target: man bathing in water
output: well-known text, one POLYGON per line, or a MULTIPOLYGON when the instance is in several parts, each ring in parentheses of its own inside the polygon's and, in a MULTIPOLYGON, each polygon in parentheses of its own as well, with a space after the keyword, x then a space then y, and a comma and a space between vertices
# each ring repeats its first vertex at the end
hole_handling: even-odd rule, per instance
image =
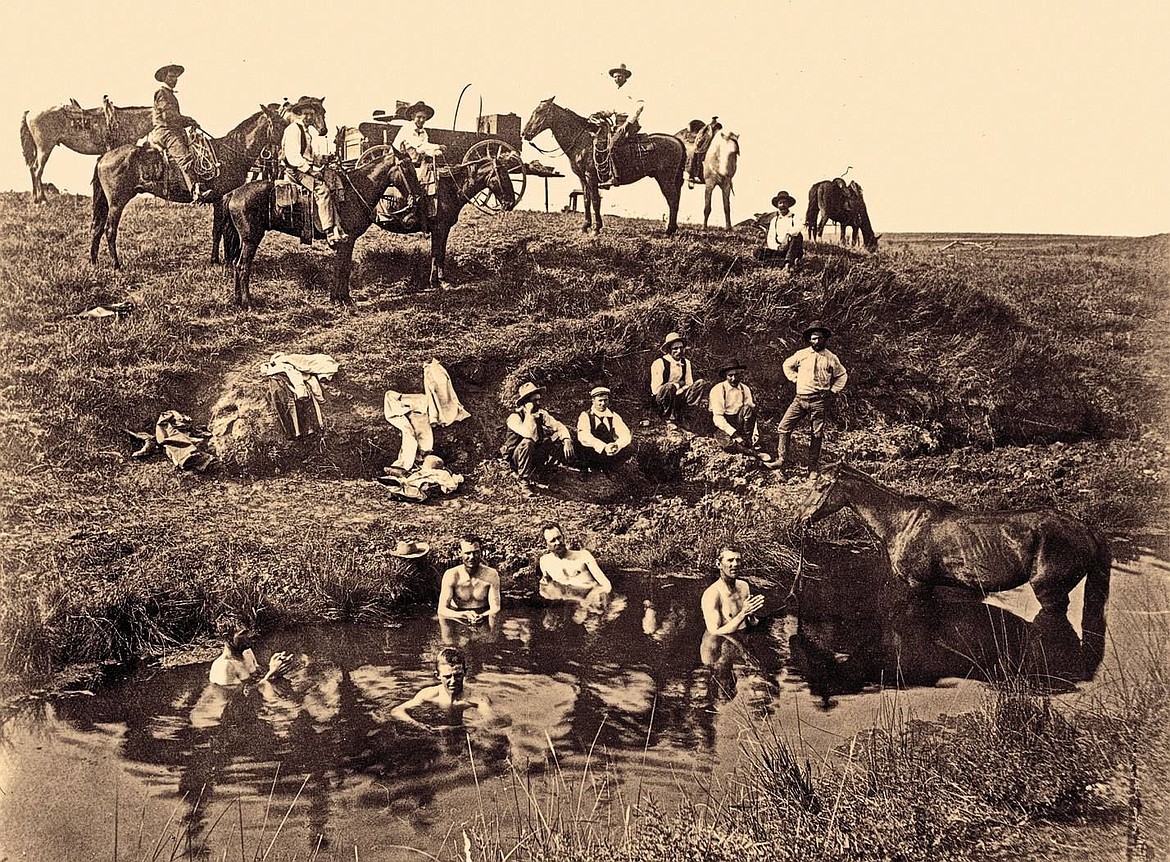
POLYGON ((600 568, 591 552, 581 549, 572 551, 567 547, 562 528, 557 523, 549 523, 541 531, 548 551, 539 559, 540 581, 540 593, 542 597, 552 599, 575 599, 598 606, 604 603, 612 590, 612 584, 600 568))
POLYGON ((456 620, 471 625, 490 620, 500 611, 500 578, 497 570, 482 563, 481 543, 476 537, 467 536, 460 540, 461 564, 447 569, 442 578, 438 603, 438 616, 442 619, 456 620))
POLYGON ((740 631, 758 621, 755 615, 763 606, 765 600, 759 595, 751 595, 748 583, 736 577, 741 559, 740 551, 726 546, 720 552, 718 563, 719 578, 703 592, 701 605, 707 632, 712 635, 725 635, 740 631))
POLYGON ((449 647, 441 650, 436 658, 436 676, 440 682, 422 689, 410 699, 392 709, 391 716, 396 719, 427 730, 435 730, 460 726, 464 712, 469 709, 476 709, 483 720, 494 717, 490 699, 484 694, 472 691, 465 686, 466 665, 463 655, 459 650, 449 647), (452 720, 449 724, 434 726, 423 723, 410 715, 410 711, 426 704, 430 704, 446 712, 452 720))
POLYGON ((257 677, 260 667, 253 650, 256 635, 242 620, 230 617, 221 621, 217 627, 223 644, 223 652, 212 663, 209 673, 209 682, 222 686, 231 686, 249 683, 265 683, 282 676, 293 666, 294 655, 280 650, 270 658, 267 672, 257 677))

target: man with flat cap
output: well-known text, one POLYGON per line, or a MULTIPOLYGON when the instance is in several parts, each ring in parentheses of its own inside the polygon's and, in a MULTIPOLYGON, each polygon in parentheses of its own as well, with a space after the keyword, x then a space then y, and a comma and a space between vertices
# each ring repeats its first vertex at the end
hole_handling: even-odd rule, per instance
POLYGON ((659 412, 671 422, 678 422, 687 406, 696 406, 702 397, 705 385, 704 379, 694 380, 692 362, 685 356, 687 343, 678 332, 671 332, 664 338, 661 348, 662 354, 652 362, 650 369, 650 392, 659 412))
POLYGON ((194 159, 187 144, 186 129, 200 127, 196 120, 181 113, 175 89, 179 78, 186 71, 182 65, 172 64, 158 68, 154 78, 162 85, 155 92, 151 110, 152 126, 149 139, 153 145, 165 151, 178 169, 194 202, 206 202, 209 192, 194 176, 193 167, 194 159))
POLYGON ((726 451, 758 457, 756 450, 758 435, 756 408, 751 390, 742 379, 747 367, 736 358, 723 361, 718 370, 722 380, 709 391, 709 408, 715 428, 715 440, 726 451))
POLYGON ((610 409, 611 390, 604 386, 595 386, 590 393, 592 403, 589 409, 580 414, 577 425, 577 455, 582 466, 588 469, 594 468, 603 470, 626 460, 632 453, 632 436, 626 424, 619 415, 610 409))
POLYGON ((826 420, 833 398, 845 388, 848 378, 847 370, 836 355, 827 349, 827 343, 832 334, 830 328, 819 321, 815 321, 804 329, 802 334, 808 346, 798 351, 783 362, 783 371, 788 380, 796 384, 796 395, 779 423, 778 459, 769 466, 782 470, 791 466, 790 438, 792 432, 804 417, 808 416, 811 428, 808 463, 808 476, 815 479, 818 473, 826 420))
POLYGON ((575 459, 575 449, 569 429, 542 407, 543 388, 529 382, 521 385, 517 393, 515 410, 508 415, 506 437, 501 449, 501 454, 515 470, 519 479, 527 488, 544 487, 535 478, 537 470, 550 460, 557 460, 570 465, 575 459))
POLYGON ((798 224, 791 208, 795 206, 796 200, 786 191, 780 191, 772 200, 772 204, 777 210, 770 220, 767 230, 765 247, 758 250, 756 256, 760 260, 767 260, 771 258, 782 258, 784 268, 795 270, 803 257, 803 240, 802 225, 798 224))

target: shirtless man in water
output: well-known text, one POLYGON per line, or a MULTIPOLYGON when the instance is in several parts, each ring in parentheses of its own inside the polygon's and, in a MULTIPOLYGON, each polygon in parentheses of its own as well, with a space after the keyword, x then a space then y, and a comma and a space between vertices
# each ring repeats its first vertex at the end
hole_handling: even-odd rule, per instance
POLYGON ((468 709, 477 709, 480 719, 490 719, 494 717, 490 699, 485 694, 470 691, 465 685, 466 666, 463 655, 459 650, 449 647, 441 650, 436 659, 436 676, 440 682, 422 689, 410 699, 392 709, 391 717, 427 730, 436 730, 461 726, 463 713, 468 709), (435 726, 426 724, 410 716, 410 711, 425 704, 431 704, 447 712, 451 720, 451 724, 435 726))
POLYGON ((553 599, 577 599, 587 604, 602 605, 612 590, 612 584, 600 568, 591 552, 584 550, 568 550, 561 526, 555 523, 549 523, 541 530, 548 551, 539 559, 540 581, 540 593, 543 597, 553 599))
POLYGON ((456 620, 471 625, 484 621, 490 622, 500 610, 500 578, 497 570, 482 563, 481 543, 476 537, 467 536, 460 540, 460 555, 463 563, 446 570, 442 577, 438 605, 438 616, 442 619, 456 620))
POLYGON ((295 658, 289 652, 279 651, 270 658, 267 671, 259 677, 260 667, 253 650, 256 633, 240 620, 230 616, 221 620, 217 626, 223 645, 222 654, 214 660, 209 671, 209 681, 219 686, 232 686, 247 683, 265 683, 280 677, 292 667, 295 658))
POLYGON ((740 631, 757 622, 755 615, 763 606, 765 600, 759 595, 751 596, 748 582, 736 578, 741 560, 740 551, 725 546, 720 552, 718 563, 719 578, 703 592, 701 605, 707 632, 712 635, 725 635, 740 631))

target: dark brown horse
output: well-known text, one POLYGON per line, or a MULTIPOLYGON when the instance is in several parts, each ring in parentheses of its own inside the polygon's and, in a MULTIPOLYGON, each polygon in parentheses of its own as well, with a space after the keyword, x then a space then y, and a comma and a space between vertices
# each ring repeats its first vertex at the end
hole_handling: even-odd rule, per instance
POLYGON ((116 107, 106 97, 102 107, 85 109, 75 102, 40 111, 30 116, 28 111, 23 115, 20 132, 23 154, 31 176, 34 202, 40 203, 46 200, 43 173, 52 150, 59 144, 83 155, 99 155, 116 146, 132 143, 145 136, 151 130, 151 107, 116 107))
MULTIPOLYGON (((596 216, 596 233, 602 229, 598 172, 595 162, 591 125, 586 119, 555 103, 552 97, 539 103, 524 128, 523 138, 529 142, 542 131, 551 130, 558 144, 570 161, 584 192, 585 232, 593 229, 592 217, 596 216)), ((617 185, 624 185, 652 176, 657 182, 668 204, 669 213, 666 234, 671 236, 677 229, 677 219, 687 154, 683 142, 673 135, 656 133, 642 135, 615 150, 614 157, 618 170, 617 185)))
MULTIPOLYGON (((157 171, 160 155, 150 148, 126 145, 108 151, 98 159, 93 178, 93 210, 91 262, 96 263, 101 239, 104 233, 115 270, 121 267, 116 246, 118 228, 124 208, 137 194, 147 193, 173 201, 191 202, 190 194, 177 170, 168 163, 164 163, 164 172, 157 171)), ((226 221, 221 198, 245 181, 249 170, 264 154, 279 149, 282 132, 288 121, 272 106, 261 106, 261 110, 243 121, 223 137, 212 139, 210 143, 218 164, 218 173, 203 182, 210 188, 213 204, 213 254, 226 221)), ((324 108, 319 105, 319 110, 313 112, 312 122, 325 133, 324 108)))
MULTIPOLYGON (((389 187, 394 186, 417 212, 427 205, 410 159, 388 149, 385 157, 343 173, 344 195, 337 202, 337 219, 349 238, 334 247, 336 258, 335 275, 329 296, 335 302, 350 303, 349 280, 355 241, 374 223, 376 206, 389 187)), ((295 207, 294 217, 277 223, 273 217, 274 182, 254 181, 227 193, 224 202, 230 221, 224 236, 224 252, 227 263, 234 264, 235 300, 238 305, 250 305, 250 281, 252 264, 259 245, 267 232, 272 229, 295 236, 300 234, 301 203, 295 207)), ((324 239, 324 234, 317 230, 317 237, 324 239)))
POLYGON ((844 463, 822 474, 802 504, 800 520, 809 524, 846 507, 852 509, 884 546, 894 574, 924 597, 937 584, 959 585, 984 595, 1030 584, 1044 612, 1050 616, 1066 615, 1071 590, 1084 578, 1085 592, 1082 616, 1082 653, 1086 674, 1095 671, 1104 655, 1105 609, 1110 583, 1111 555, 1107 540, 1096 530, 1069 515, 1051 510, 970 512, 941 501, 900 494, 844 463))
POLYGON ((810 188, 805 222, 810 241, 821 239, 827 221, 834 221, 840 225, 840 241, 842 245, 846 244, 847 228, 853 228, 852 245, 858 245, 858 232, 860 230, 866 250, 876 251, 880 235, 875 235, 871 225, 863 195, 863 190, 854 180, 846 184, 842 178, 817 182, 810 188))
MULTIPOLYGON (((501 209, 511 210, 517 202, 514 189, 508 175, 509 161, 506 157, 486 157, 439 170, 436 194, 436 212, 428 218, 431 243, 430 285, 437 287, 445 280, 445 264, 447 244, 450 232, 457 221, 462 208, 485 190, 490 191, 499 203, 501 209)), ((412 233, 420 230, 415 222, 404 224, 398 218, 387 221, 379 221, 379 227, 394 233, 412 233)))

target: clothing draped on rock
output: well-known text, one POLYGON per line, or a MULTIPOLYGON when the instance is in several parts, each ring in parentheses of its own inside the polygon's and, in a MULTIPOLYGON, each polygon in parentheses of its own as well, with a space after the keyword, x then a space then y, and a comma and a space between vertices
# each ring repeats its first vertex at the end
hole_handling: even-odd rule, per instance
POLYGON ((143 460, 159 450, 164 451, 175 466, 183 470, 194 470, 202 473, 214 462, 215 457, 205 449, 212 435, 207 429, 194 426, 190 417, 178 411, 170 410, 162 413, 157 419, 153 432, 126 431, 140 446, 131 456, 143 460))
POLYGON ((385 419, 402 432, 402 441, 398 457, 392 466, 405 471, 411 470, 419 456, 429 454, 434 448, 432 425, 437 424, 445 427, 471 417, 460 402, 447 371, 437 359, 432 358, 423 368, 423 393, 401 393, 395 390, 385 392, 383 406, 385 419))
POLYGON ((339 370, 339 364, 331 357, 324 354, 289 354, 277 353, 259 367, 260 373, 268 378, 268 400, 286 436, 292 440, 321 434, 325 431, 326 423, 323 407, 324 395, 321 382, 330 378, 339 370))

